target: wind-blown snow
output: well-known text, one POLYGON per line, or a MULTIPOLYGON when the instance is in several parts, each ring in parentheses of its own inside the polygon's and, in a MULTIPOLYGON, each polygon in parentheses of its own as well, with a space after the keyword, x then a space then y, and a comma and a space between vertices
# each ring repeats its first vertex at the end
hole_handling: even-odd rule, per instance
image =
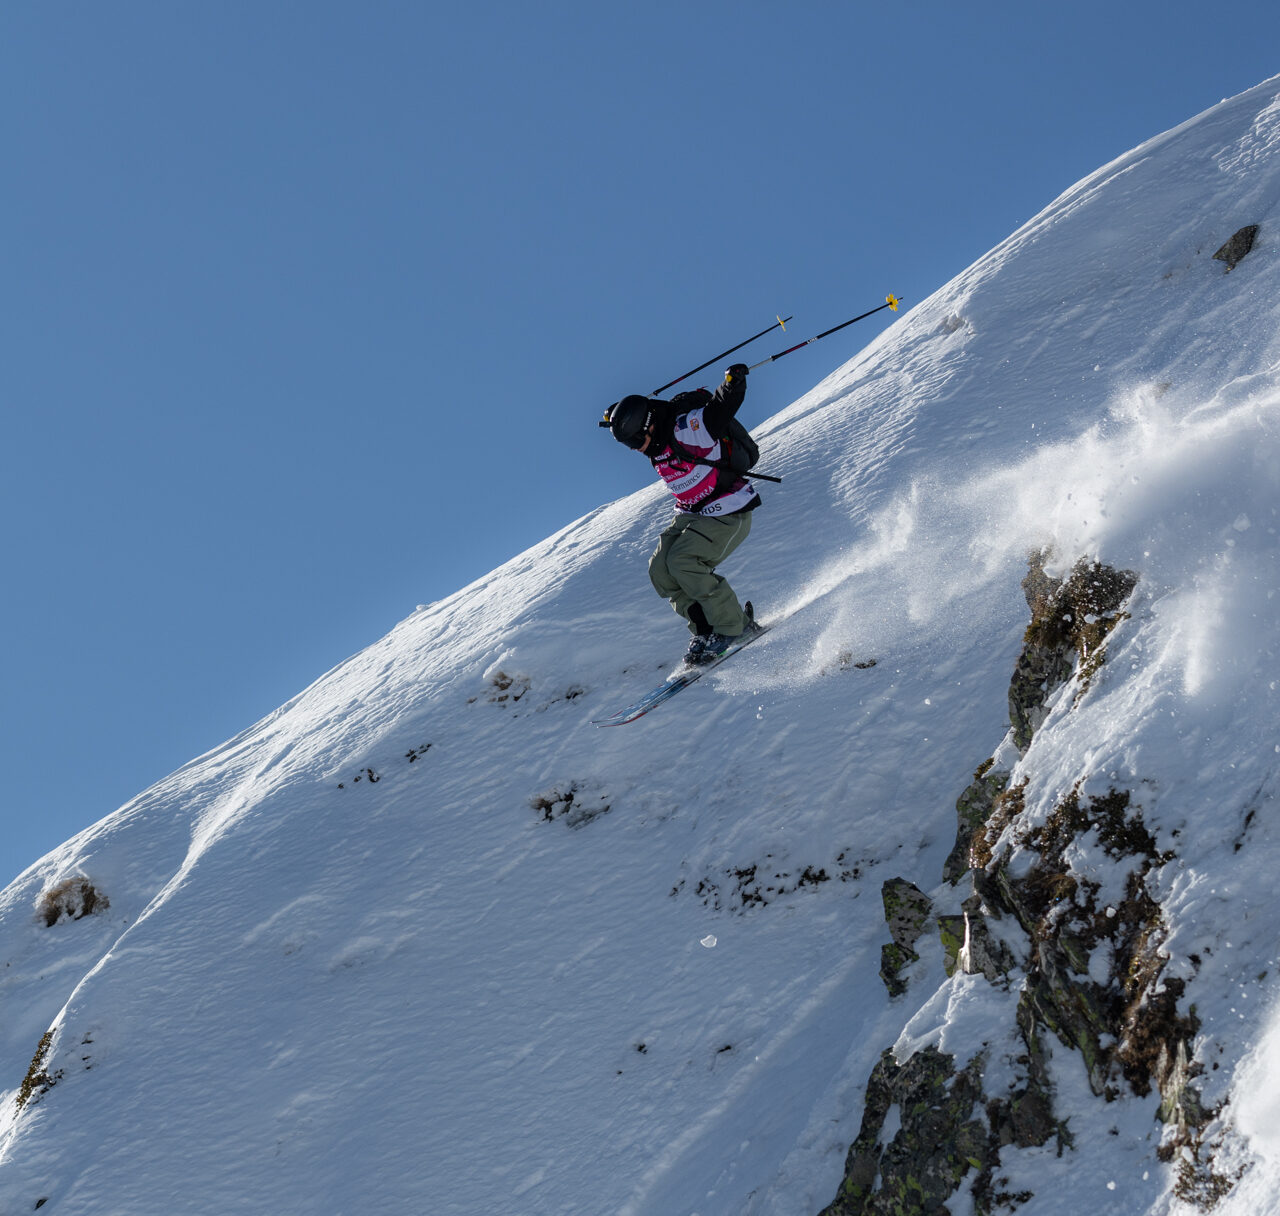
MULTIPOLYGON (((1019 585, 1030 549, 1049 546, 1061 572, 1085 556, 1139 573, 1138 593, 1087 698, 1058 701, 1024 763, 1029 814, 1069 786, 1129 789, 1153 833, 1181 859, 1159 873, 1171 973, 1186 976, 1200 1015, 1206 1101, 1229 1099, 1233 1162, 1251 1168, 1223 1211, 1279 1211, 1280 1157, 1269 1093, 1280 1069, 1275 1016, 1277 719, 1277 509, 1280 505, 1280 280, 1273 235, 1280 189, 1280 82, 1271 80, 1133 151, 1084 180, 791 406, 755 427, 768 469, 783 474, 727 571, 776 631, 639 724, 603 732, 588 724, 656 682, 684 647, 677 620, 649 589, 644 565, 670 501, 658 486, 602 508, 446 600, 423 608, 265 720, 174 774, 38 863, 0 895, 0 1208, 71 1214, 267 1211, 667 1216, 816 1212, 834 1197, 872 1063, 886 1046, 968 1051, 1011 998, 968 976, 945 983, 940 958, 926 950, 906 996, 891 1002, 879 979, 882 881, 899 875, 931 890, 955 836, 955 797, 1006 735, 1008 682, 1027 616, 1019 585), (81 873, 109 898, 106 911, 46 928, 33 912, 42 890, 81 873), (48 1027, 53 1086, 18 1111, 15 1095, 48 1027), (1209 255, 1246 222, 1262 225, 1256 249, 1228 275, 1209 255)), ((1024 1213, 1174 1211, 1153 1098, 1098 1105, 1077 1056, 1057 1046, 1052 1069, 1078 1147, 1059 1159, 1051 1146, 1010 1157, 1011 1188, 1037 1191, 1024 1213)), ((756 422, 770 409, 767 371, 755 374, 744 415, 756 422)), ((635 459, 602 439, 601 460, 635 459)))

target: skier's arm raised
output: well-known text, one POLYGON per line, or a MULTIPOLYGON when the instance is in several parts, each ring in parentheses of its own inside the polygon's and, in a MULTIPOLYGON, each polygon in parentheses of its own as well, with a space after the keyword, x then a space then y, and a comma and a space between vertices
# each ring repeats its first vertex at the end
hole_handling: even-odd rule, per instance
POLYGON ((748 370, 745 364, 733 364, 727 371, 724 382, 716 390, 711 401, 704 409, 703 420, 709 435, 717 441, 727 435, 729 423, 736 415, 744 400, 748 370))

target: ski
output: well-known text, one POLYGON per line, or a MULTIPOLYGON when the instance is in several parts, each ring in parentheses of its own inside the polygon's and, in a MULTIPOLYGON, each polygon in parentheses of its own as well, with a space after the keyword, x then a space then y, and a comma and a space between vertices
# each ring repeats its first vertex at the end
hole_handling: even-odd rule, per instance
POLYGON ((768 632, 769 626, 762 626, 733 644, 709 663, 696 667, 682 666, 661 684, 627 707, 607 717, 591 721, 599 728, 617 726, 629 723, 643 716, 687 687, 768 632))

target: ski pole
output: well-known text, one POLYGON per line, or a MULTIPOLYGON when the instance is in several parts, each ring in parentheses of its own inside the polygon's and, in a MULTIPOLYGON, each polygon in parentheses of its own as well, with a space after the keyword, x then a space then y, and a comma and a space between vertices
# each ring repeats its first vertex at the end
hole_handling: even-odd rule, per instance
POLYGON ((887 308, 891 309, 896 312, 901 299, 891 294, 886 297, 886 303, 827 330, 806 341, 784 350, 750 366, 749 370, 777 360, 784 356, 811 344, 852 324, 887 308))
POLYGON ((715 363, 775 329, 780 328, 785 331, 785 323, 794 318, 790 317, 783 319, 778 314, 776 323, 710 359, 673 380, 653 391, 650 396, 655 397, 681 381, 715 363))

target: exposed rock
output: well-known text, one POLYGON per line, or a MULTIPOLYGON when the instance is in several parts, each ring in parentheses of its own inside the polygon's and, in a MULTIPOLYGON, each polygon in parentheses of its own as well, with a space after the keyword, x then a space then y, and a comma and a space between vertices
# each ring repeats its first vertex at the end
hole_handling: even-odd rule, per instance
POLYGON ((1178 1161, 1174 1191, 1184 1202, 1209 1210, 1227 1195, 1242 1175, 1246 1166, 1229 1175, 1219 1169, 1215 1159, 1219 1145, 1210 1131, 1220 1111, 1204 1109, 1191 1082, 1198 1069, 1188 1056, 1185 1043, 1179 1043, 1176 1054, 1166 1071, 1166 1081, 1162 1088, 1161 1119, 1166 1124, 1166 1135, 1157 1154, 1166 1162, 1178 1161))
MULTIPOLYGON (((510 705, 520 701, 531 688, 531 678, 525 673, 509 673, 499 668, 487 674, 488 686, 486 694, 488 701, 495 704, 510 705)), ((468 699, 469 704, 479 700, 478 695, 468 699)))
MULTIPOLYGON (((1011 785, 1011 773, 988 760, 957 802, 957 839, 943 872, 953 886, 968 874, 973 889, 959 912, 935 912, 927 896, 902 878, 885 883, 882 892, 892 942, 883 948, 881 975, 893 996, 907 989, 900 972, 917 958, 915 944, 932 920, 941 938, 947 974, 980 975, 1002 988, 1020 985, 1016 1028, 1007 1028, 1024 1046, 1014 1062, 1017 1079, 1000 1094, 982 1095, 983 1054, 956 1073, 953 1059, 930 1046, 901 1064, 886 1051, 869 1079, 862 1125, 847 1157, 845 1181, 825 1216, 891 1213, 934 1216, 973 1169, 968 1186, 976 1213, 1026 1203, 1033 1195, 998 1193, 994 1182, 1001 1151, 1045 1145, 1056 1138, 1059 1154, 1073 1144, 1065 1121, 1056 1110, 1048 1062, 1055 1042, 1079 1054, 1093 1092, 1107 1102, 1123 1094, 1160 1095, 1159 1116, 1167 1125, 1160 1156, 1178 1163, 1177 1194, 1188 1201, 1211 1208, 1233 1185, 1213 1164, 1217 1111, 1203 1108, 1192 1047, 1200 1026, 1194 1008, 1180 1008, 1185 981, 1165 974, 1164 926, 1152 876, 1174 856, 1160 848, 1129 791, 1116 788, 1088 797, 1079 782, 1047 813, 1028 814, 1026 777, 1011 785), (1107 893, 1083 858, 1100 853, 1108 858, 1107 893), (902 1119, 895 1135, 883 1142, 888 1113, 897 1104, 902 1119)), ((1137 582, 1135 575, 1093 563, 1078 563, 1064 582, 1049 576, 1038 553, 1023 584, 1032 618, 1008 693, 1013 740, 1024 756, 1055 692, 1074 676, 1081 697, 1103 660, 1106 642, 1137 582)))
POLYGON ((1054 691, 1071 676, 1079 662, 1082 692, 1102 661, 1105 638, 1124 615, 1121 610, 1137 582, 1137 575, 1095 563, 1079 562, 1065 582, 1051 578, 1044 571, 1045 553, 1039 552, 1031 555, 1029 573, 1022 583, 1032 617, 1009 689, 1009 709, 1015 744, 1024 754, 1035 732, 1047 716, 1047 703, 1054 691))
POLYGON ((1230 272, 1252 249, 1259 229, 1259 225, 1253 224, 1239 229, 1212 255, 1214 259, 1226 262, 1226 273, 1230 272))
POLYGON ((993 1100, 988 1107, 988 1117, 998 1145, 1024 1147, 1040 1146, 1057 1136, 1060 1151, 1071 1142, 1064 1123, 1057 1119, 1054 1112, 1052 1088, 1047 1065, 1047 1055, 1040 1036, 1040 1027, 1025 996, 1019 1004, 1017 1019, 1019 1033, 1027 1049, 1024 1061, 1025 1080, 1023 1085, 1006 1098, 993 1100))
POLYGON ((824 865, 779 862, 770 852, 760 861, 706 873, 695 882, 682 878, 669 893, 675 897, 688 885, 704 905, 717 911, 728 910, 738 913, 754 908, 764 908, 777 900, 804 890, 813 890, 830 881, 848 882, 860 876, 860 865, 846 868, 847 850, 841 852, 831 871, 824 865))
POLYGON ((970 868, 970 847, 974 834, 983 827, 991 816, 997 796, 1007 788, 1010 772, 995 767, 991 759, 976 771, 973 781, 956 802, 958 825, 956 842, 944 865, 943 878, 955 884, 970 868))
POLYGON ((531 797, 529 801, 531 808, 540 813, 542 819, 547 822, 561 820, 570 828, 581 828, 611 809, 609 795, 596 789, 586 789, 580 782, 573 781, 553 787, 541 794, 531 797))
POLYGON ((952 976, 960 967, 960 957, 965 945, 966 931, 965 916, 953 914, 944 914, 937 918, 939 934, 944 952, 944 967, 947 975, 952 976))
POLYGON ((894 878, 886 881, 881 888, 885 919, 893 942, 883 945, 880 975, 893 997, 906 991, 907 985, 899 972, 919 958, 913 947, 926 929, 932 913, 932 904, 928 897, 913 884, 903 878, 894 878))
POLYGON ((992 934, 988 925, 988 917, 980 896, 975 894, 966 899, 963 908, 963 938, 957 961, 961 970, 967 974, 982 974, 989 982, 1004 987, 1008 986, 1010 974, 1018 963, 1010 946, 992 934))
POLYGON ((911 949, 901 947, 896 943, 887 943, 882 946, 879 974, 891 997, 898 997, 907 991, 908 983, 901 973, 912 963, 918 960, 919 956, 911 949))
POLYGON ((992 1141, 981 1102, 982 1057, 976 1058, 957 1073, 954 1058, 929 1045, 900 1065, 889 1050, 884 1052, 869 1078, 861 1128, 846 1159, 846 1176, 835 1201, 825 1209, 821 1216, 896 1216, 910 1212, 922 1216, 947 1216, 946 1198, 954 1192, 966 1174, 988 1168, 992 1141), (887 1115, 896 1104, 900 1116, 898 1128, 888 1143, 881 1142, 887 1115))
POLYGON ((79 875, 64 880, 43 891, 37 901, 37 916, 46 926, 51 927, 63 921, 74 920, 106 911, 109 906, 108 897, 85 876, 79 875))
POLYGON ((1013 914, 1031 939, 1031 953, 1027 968, 1027 995, 1037 1019, 1067 1045, 1081 1052, 1094 1092, 1109 1099, 1118 1095, 1121 1079, 1139 1096, 1164 1085, 1179 1043, 1192 1041, 1197 1029, 1194 1015, 1179 1016, 1176 1007, 1182 981, 1160 981, 1166 958, 1160 953, 1161 913, 1146 887, 1147 874, 1171 859, 1159 851, 1139 812, 1131 809, 1129 792, 1115 790, 1085 801, 1077 788, 1072 790, 1040 826, 1015 830, 1021 860, 1016 877, 1003 862, 1015 848, 1007 837, 993 866, 975 878, 984 902, 1013 914), (1066 854, 1085 836, 1093 837, 1111 859, 1130 865, 1123 899, 1099 907, 1099 883, 1073 871, 1066 854), (1099 978, 1090 961, 1100 946, 1106 953, 1106 979, 1099 978))
POLYGON ((1022 814, 1025 809, 1024 797, 1027 783, 1025 779, 996 793, 991 802, 991 809, 984 822, 975 829, 969 843, 969 864, 974 871, 983 871, 991 864, 994 849, 1004 830, 1022 814))
POLYGON ((932 906, 928 896, 912 883, 902 878, 894 878, 882 883, 882 898, 887 926, 895 943, 905 948, 911 948, 924 931, 932 906))
POLYGON ((54 1035, 54 1029, 50 1028, 43 1035, 15 1099, 17 1108, 21 1111, 28 1103, 36 1100, 55 1084, 64 1075, 60 1069, 50 1074, 46 1066, 54 1035))

